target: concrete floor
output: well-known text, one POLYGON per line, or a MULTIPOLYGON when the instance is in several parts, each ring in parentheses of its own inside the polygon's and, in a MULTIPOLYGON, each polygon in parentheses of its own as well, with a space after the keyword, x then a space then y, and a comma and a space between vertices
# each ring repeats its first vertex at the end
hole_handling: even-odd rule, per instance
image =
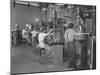
MULTIPOLYGON (((23 73, 36 72, 40 72, 55 71, 59 71, 68 70, 72 70, 67 68, 68 64, 64 64, 66 65, 62 64, 64 63, 60 64, 48 63, 44 64, 39 62, 39 60, 36 60, 36 57, 34 53, 32 53, 32 48, 27 47, 29 46, 23 45, 19 45, 21 46, 13 47, 12 46, 11 55, 11 72, 14 73, 23 73)), ((45 61, 45 59, 42 60, 45 61)))

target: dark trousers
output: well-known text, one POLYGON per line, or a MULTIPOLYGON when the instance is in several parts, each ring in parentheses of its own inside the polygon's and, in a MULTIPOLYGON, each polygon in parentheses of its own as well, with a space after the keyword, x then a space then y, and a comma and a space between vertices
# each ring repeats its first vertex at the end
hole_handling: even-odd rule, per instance
POLYGON ((13 42, 15 46, 18 42, 18 31, 13 31, 12 36, 13 38, 13 42))
POLYGON ((68 58, 69 62, 71 67, 76 67, 76 60, 75 56, 76 52, 75 50, 75 46, 74 42, 67 42, 69 43, 65 43, 65 46, 66 58, 68 58))

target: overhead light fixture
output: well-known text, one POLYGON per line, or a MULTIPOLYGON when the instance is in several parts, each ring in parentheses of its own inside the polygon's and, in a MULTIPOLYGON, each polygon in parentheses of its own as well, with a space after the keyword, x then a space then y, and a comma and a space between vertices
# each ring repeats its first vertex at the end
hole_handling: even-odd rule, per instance
POLYGON ((39 4, 34 2, 30 2, 30 5, 35 6, 37 6, 38 8, 39 4))
POLYGON ((39 4, 35 2, 29 2, 25 1, 27 2, 23 1, 16 1, 16 4, 19 4, 28 5, 28 7, 33 6, 37 6, 38 8, 39 4))
POLYGON ((55 4, 61 6, 65 4, 59 3, 55 4))
POLYGON ((21 1, 17 1, 15 2, 19 4, 23 4, 27 5, 29 3, 27 2, 21 1))

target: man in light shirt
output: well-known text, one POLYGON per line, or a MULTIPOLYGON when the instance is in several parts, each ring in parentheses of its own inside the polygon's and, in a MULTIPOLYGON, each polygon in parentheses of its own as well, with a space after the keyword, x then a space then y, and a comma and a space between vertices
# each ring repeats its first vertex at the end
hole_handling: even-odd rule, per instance
POLYGON ((38 37, 39 31, 36 30, 36 28, 35 26, 31 32, 32 36, 32 47, 36 47, 36 44, 38 44, 38 37))
POLYGON ((45 43, 45 37, 51 34, 53 30, 51 29, 48 33, 42 32, 39 33, 38 37, 39 45, 38 43, 37 48, 44 49, 48 52, 51 50, 51 46, 49 46, 49 45, 45 43))
POLYGON ((27 33, 27 27, 25 27, 22 31, 22 38, 24 39, 28 39, 28 34, 27 36, 28 31, 27 33))
POLYGON ((69 23, 69 25, 67 29, 65 31, 65 35, 64 33, 65 42, 64 47, 68 60, 69 58, 70 63, 70 67, 76 67, 75 54, 75 49, 74 42, 76 33, 74 29, 74 24, 73 23, 69 23))
POLYGON ((31 46, 31 35, 30 31, 29 26, 27 23, 25 27, 22 31, 22 35, 23 39, 26 39, 27 41, 28 46, 31 46))
POLYGON ((19 28, 17 24, 14 25, 12 30, 13 34, 12 33, 14 45, 17 45, 18 41, 18 30, 19 28))
MULTIPOLYGON (((71 59, 70 62, 70 66, 71 66, 76 68, 76 57, 75 59, 76 55, 76 51, 78 50, 75 50, 82 47, 80 47, 76 48, 76 41, 78 41, 82 39, 83 39, 81 31, 81 27, 79 30, 80 31, 76 31, 74 28, 74 24, 72 23, 70 23, 68 27, 69 28, 65 30, 65 36, 64 34, 65 42, 65 50, 68 58, 71 59)), ((79 44, 79 46, 80 46, 80 45, 79 44)))

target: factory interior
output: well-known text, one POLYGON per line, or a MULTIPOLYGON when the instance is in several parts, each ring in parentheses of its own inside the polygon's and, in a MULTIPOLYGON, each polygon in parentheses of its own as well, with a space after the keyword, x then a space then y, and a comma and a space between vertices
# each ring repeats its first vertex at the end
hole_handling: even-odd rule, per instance
POLYGON ((96 69, 96 6, 89 5, 69 4, 57 3, 39 2, 27 1, 11 0, 10 6, 11 12, 11 57, 11 73, 15 74, 28 73, 47 72, 67 71, 80 70, 89 70, 96 69), (47 47, 47 51, 46 48, 37 48, 37 46, 39 43, 39 37, 36 37, 33 40, 31 32, 28 32, 29 35, 27 40, 25 36, 23 39, 22 31, 28 26, 29 26, 38 33, 37 35, 39 36, 39 34, 44 32, 47 33, 52 32, 53 34, 51 35, 54 35, 46 40, 49 44, 47 47), (68 29, 69 28, 67 28, 69 24, 73 24, 74 25, 74 29, 75 31, 80 33, 79 36, 75 37, 75 39, 74 43, 71 42, 69 46, 66 46, 65 33, 68 29), (75 58, 75 67, 69 67, 70 65, 70 61, 73 60, 73 62, 75 58), (71 51, 72 50, 68 51, 70 49, 74 49, 74 54, 68 58, 68 55, 70 55, 71 51), (15 28, 14 30, 14 26, 18 26, 15 28), (49 52, 49 47, 50 47, 50 51, 49 52), (38 42, 36 41, 37 39, 38 41, 38 42), (51 51, 51 55, 50 53, 51 51))

